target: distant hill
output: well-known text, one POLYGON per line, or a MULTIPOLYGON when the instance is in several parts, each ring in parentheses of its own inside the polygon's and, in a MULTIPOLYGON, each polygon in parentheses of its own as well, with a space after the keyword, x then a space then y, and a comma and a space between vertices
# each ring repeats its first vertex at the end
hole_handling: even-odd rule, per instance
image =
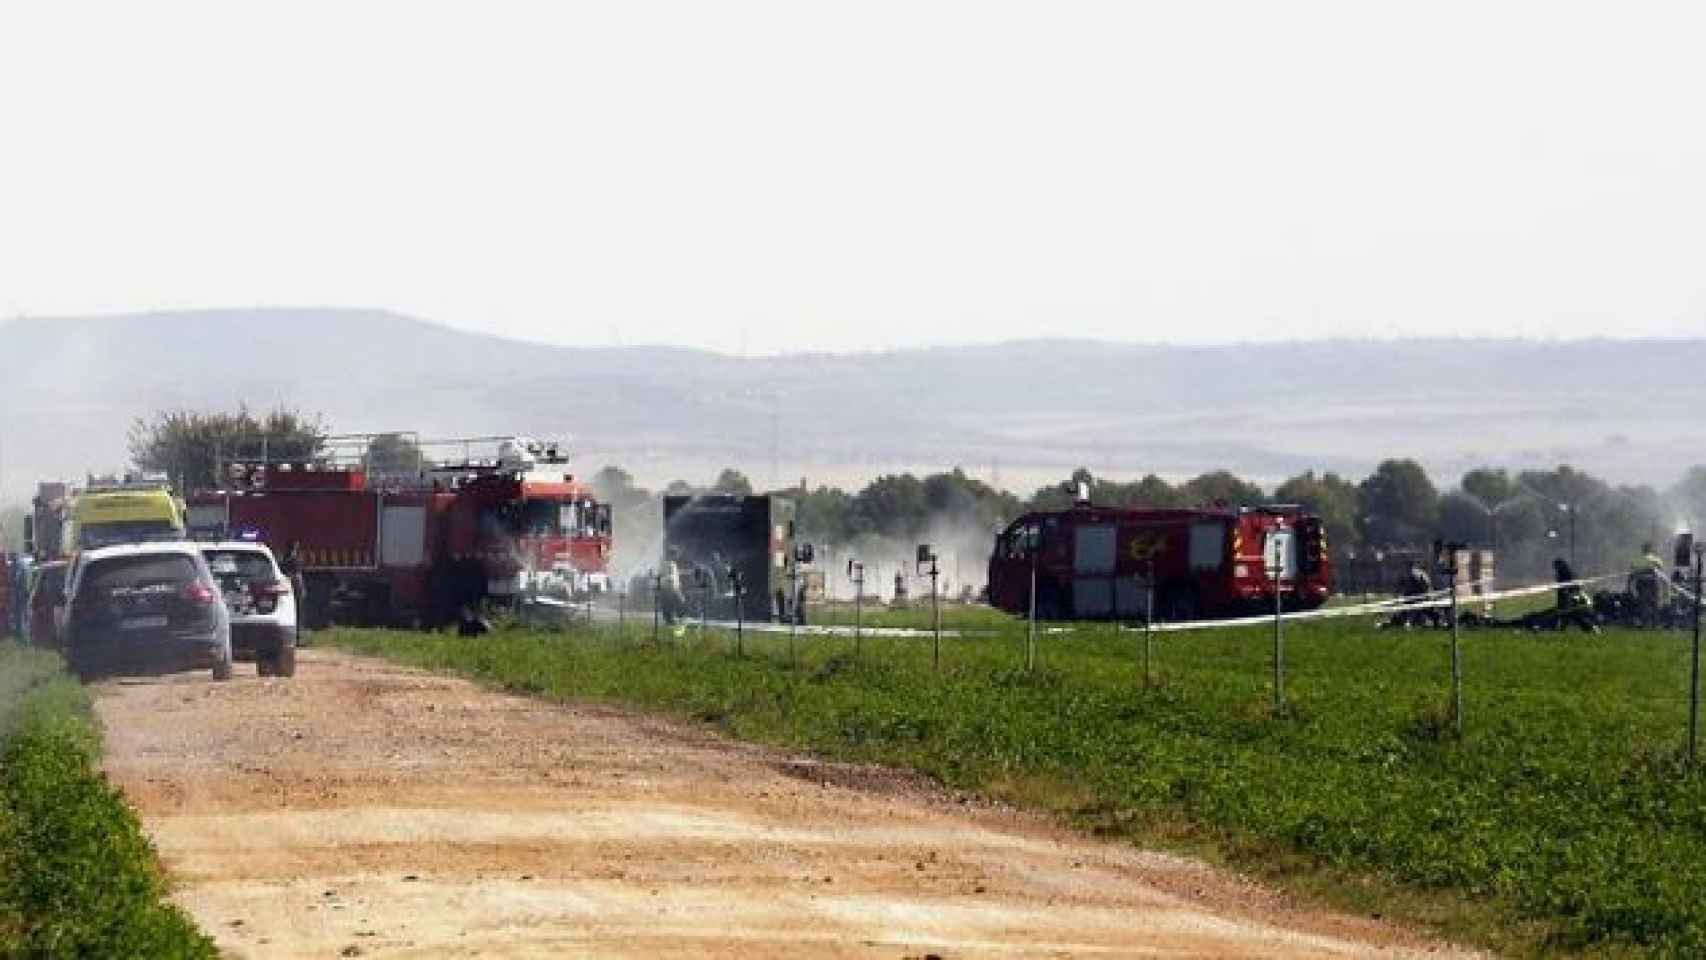
POLYGON ((1689 464, 1706 461, 1706 340, 1543 343, 1498 340, 1298 343, 1274 345, 1179 347, 1050 340, 862 354, 743 359, 684 349, 552 346, 480 335, 385 312, 319 309, 213 311, 0 322, 5 407, 0 412, 0 487, 16 498, 36 479, 120 466, 129 422, 159 409, 286 405, 325 415, 339 431, 413 429, 426 436, 520 432, 571 436, 583 471, 618 462, 654 486, 673 478, 707 481, 725 464, 742 469, 757 483, 858 482, 879 472, 961 467, 1024 492, 1081 464, 1121 479, 1151 472, 1176 478, 1223 466, 1267 484, 1310 467, 1360 475, 1386 456, 1418 456, 1444 484, 1478 464, 1524 467, 1571 463, 1616 481, 1670 484, 1689 464))

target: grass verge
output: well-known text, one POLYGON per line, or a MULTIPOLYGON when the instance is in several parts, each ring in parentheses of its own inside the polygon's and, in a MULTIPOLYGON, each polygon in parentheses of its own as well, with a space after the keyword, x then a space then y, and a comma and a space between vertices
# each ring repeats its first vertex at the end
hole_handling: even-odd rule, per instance
POLYGON ((933 671, 930 640, 865 638, 856 658, 850 641, 748 634, 744 659, 731 656, 728 635, 691 629, 653 646, 649 625, 552 633, 513 631, 482 638, 349 630, 328 636, 336 644, 534 695, 605 700, 665 710, 718 725, 732 735, 848 760, 912 767, 957 787, 1054 812, 1092 831, 1199 853, 1340 906, 1426 925, 1446 936, 1514 954, 1564 951, 1700 955, 1706 945, 1706 779, 1683 763, 1678 751, 1686 725, 1686 643, 1678 634, 1610 631, 1600 636, 1485 632, 1466 635, 1463 646, 1465 731, 1457 736, 1451 721, 1446 637, 1430 631, 1378 631, 1348 620, 1287 628, 1286 706, 1272 704, 1270 635, 1262 628, 1165 636, 1155 642, 1152 682, 1144 684, 1140 635, 1084 625, 1044 633, 1038 670, 1023 669, 1024 626, 977 618, 978 635, 943 640, 941 673, 933 671))
POLYGON ((213 946, 181 911, 164 901, 165 887, 151 848, 129 807, 96 769, 101 742, 86 692, 62 670, 58 657, 0 640, 0 956, 80 956, 215 957, 213 946))

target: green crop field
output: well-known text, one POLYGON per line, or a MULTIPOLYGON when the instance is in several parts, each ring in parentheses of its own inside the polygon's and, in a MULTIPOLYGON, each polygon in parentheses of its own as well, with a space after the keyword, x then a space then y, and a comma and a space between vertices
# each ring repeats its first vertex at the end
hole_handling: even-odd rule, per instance
POLYGON ((166 901, 166 884, 158 869, 153 850, 130 808, 99 771, 100 737, 87 692, 66 673, 58 656, 0 640, 0 957, 213 957, 214 949, 183 912, 166 901))
MULTIPOLYGON (((916 767, 953 786, 1055 812, 1089 830, 1207 855, 1345 908, 1396 916, 1503 952, 1698 953, 1706 946, 1706 780, 1686 765, 1689 641, 1681 632, 1529 633, 1501 630, 1463 634, 1465 734, 1454 734, 1451 710, 1448 633, 1373 629, 1366 619, 1291 625, 1285 629, 1287 704, 1273 704, 1271 631, 1263 627, 1155 635, 1150 683, 1144 683, 1143 635, 1100 625, 1044 625, 1036 670, 1024 669, 1025 624, 984 610, 947 607, 944 626, 969 632, 942 642, 940 674, 933 670, 930 638, 875 639, 823 638, 748 633, 738 660, 729 632, 665 629, 654 647, 650 617, 559 632, 507 630, 483 638, 377 631, 340 631, 323 636, 337 644, 540 696, 606 700, 665 710, 717 725, 734 736, 815 751, 831 758, 916 767)), ((886 625, 928 625, 928 607, 871 618, 886 625)))

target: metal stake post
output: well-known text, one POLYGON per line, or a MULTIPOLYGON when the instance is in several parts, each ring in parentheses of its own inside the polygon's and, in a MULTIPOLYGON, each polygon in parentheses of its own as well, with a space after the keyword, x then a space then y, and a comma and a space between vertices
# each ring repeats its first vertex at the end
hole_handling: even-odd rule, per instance
POLYGON ((1147 689, 1152 686, 1152 641, 1154 586, 1153 576, 1146 578, 1144 648, 1144 684, 1147 689))
POLYGON ((1031 671, 1035 669, 1037 634, 1037 606, 1036 602, 1038 569, 1038 552, 1033 544, 1031 551, 1029 610, 1026 652, 1026 670, 1031 671))
POLYGON ((939 674, 940 668, 940 617, 938 579, 939 575, 939 558, 929 544, 920 544, 917 549, 915 567, 919 574, 927 573, 923 568, 927 562, 930 566, 927 572, 931 582, 933 618, 933 667, 939 674))
POLYGON ((734 596, 737 621, 736 646, 737 658, 742 658, 744 654, 744 584, 739 570, 731 571, 731 580, 734 596))
POLYGON ((1459 640, 1460 641, 1458 609, 1458 599, 1455 582, 1457 571, 1455 551, 1447 568, 1447 587, 1450 592, 1451 660, 1453 703, 1453 719, 1455 733, 1460 740, 1463 733, 1462 679, 1459 640))
POLYGON ((932 589, 933 626, 934 640, 934 667, 939 673, 940 665, 940 649, 941 627, 940 608, 939 604, 940 596, 938 583, 939 573, 937 565, 933 559, 930 574, 932 589))
POLYGON ((862 640, 862 602, 864 590, 865 576, 863 563, 851 558, 848 562, 848 570, 850 578, 855 586, 855 660, 861 656, 862 640))
POLYGON ((1703 548, 1697 544, 1694 557, 1694 589, 1695 593, 1690 687, 1690 708, 1688 746, 1689 765, 1696 763, 1699 716, 1701 624, 1702 620, 1703 548))
MULTIPOLYGON (((1275 705, 1277 709, 1284 709, 1284 673, 1282 623, 1282 614, 1283 600, 1281 590, 1281 577, 1283 569, 1283 554, 1276 547, 1273 559, 1274 614, 1273 629, 1273 651, 1274 689, 1275 705)), ((1283 528, 1277 526, 1276 531, 1283 528)))

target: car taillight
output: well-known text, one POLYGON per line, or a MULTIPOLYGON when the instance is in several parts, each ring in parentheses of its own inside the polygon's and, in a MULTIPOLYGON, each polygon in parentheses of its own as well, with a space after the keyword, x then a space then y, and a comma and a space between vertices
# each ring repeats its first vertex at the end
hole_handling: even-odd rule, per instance
POLYGON ((283 581, 271 580, 251 582, 251 591, 257 613, 270 614, 276 610, 281 597, 289 592, 289 585, 283 581))
POLYGON ((215 602, 217 595, 209 586, 200 582, 192 582, 184 587, 182 591, 182 598, 198 605, 209 605, 215 602))

